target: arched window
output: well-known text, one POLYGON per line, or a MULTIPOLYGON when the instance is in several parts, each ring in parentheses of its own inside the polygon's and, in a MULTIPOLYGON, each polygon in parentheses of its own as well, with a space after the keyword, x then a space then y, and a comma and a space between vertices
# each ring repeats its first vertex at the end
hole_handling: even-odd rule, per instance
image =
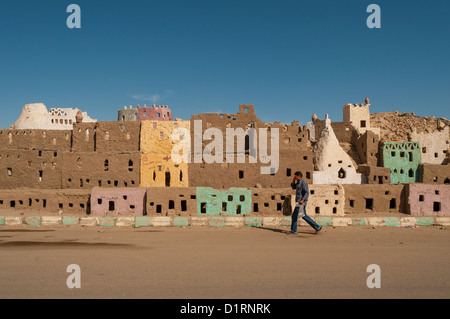
POLYGON ((338 172, 338 177, 342 179, 346 177, 346 173, 344 169, 342 167, 338 172))

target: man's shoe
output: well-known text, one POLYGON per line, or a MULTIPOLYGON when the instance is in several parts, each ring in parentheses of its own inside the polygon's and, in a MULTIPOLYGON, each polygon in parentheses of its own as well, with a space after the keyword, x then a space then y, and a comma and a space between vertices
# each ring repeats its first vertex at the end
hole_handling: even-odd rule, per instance
POLYGON ((295 235, 299 233, 295 232, 292 232, 291 230, 290 234, 294 234, 295 235))
POLYGON ((319 226, 319 229, 316 230, 316 233, 320 232, 320 231, 322 228, 322 226, 319 226))

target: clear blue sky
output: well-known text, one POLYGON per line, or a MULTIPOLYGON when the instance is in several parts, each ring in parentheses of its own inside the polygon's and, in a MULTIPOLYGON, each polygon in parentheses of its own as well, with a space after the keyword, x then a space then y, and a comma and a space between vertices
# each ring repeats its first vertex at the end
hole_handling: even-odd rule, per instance
POLYGON ((348 103, 362 103, 367 95, 371 101, 371 112, 401 111, 415 113, 422 116, 450 117, 450 1, 442 0, 425 1, 375 0, 316 1, 284 0, 277 1, 243 0, 86 1, 82 0, 60 1, 18 1, 2 2, 0 9, 0 128, 6 128, 17 119, 24 104, 41 102, 50 107, 78 107, 97 120, 117 120, 117 111, 125 105, 154 104, 169 105, 177 118, 190 119, 191 114, 210 112, 236 113, 240 104, 254 104, 258 117, 264 121, 290 123, 295 119, 304 125, 314 112, 322 119, 327 112, 334 121, 342 121, 342 106, 348 103), (375 3, 381 7, 381 29, 370 29, 366 27, 367 5, 375 3), (68 29, 66 7, 74 2, 81 7, 81 29, 68 29))

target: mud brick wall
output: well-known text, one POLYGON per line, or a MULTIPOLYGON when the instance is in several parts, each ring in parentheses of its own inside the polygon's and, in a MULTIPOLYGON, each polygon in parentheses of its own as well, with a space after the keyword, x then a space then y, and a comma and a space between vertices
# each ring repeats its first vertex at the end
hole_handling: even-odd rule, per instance
POLYGON ((146 203, 146 198, 147 188, 106 188, 94 187, 91 191, 91 214, 95 216, 117 216, 122 215, 141 216, 145 215, 146 203))
POLYGON ((84 215, 90 212, 90 190, 47 190, 25 189, 21 189, 19 190, 2 190, 0 193, 0 209, 12 209, 20 211, 27 210, 38 212, 60 213, 69 214, 84 215))
POLYGON ((141 181, 141 187, 187 187, 189 182, 188 173, 188 163, 183 162, 179 163, 175 163, 172 158, 172 151, 174 147, 179 141, 172 141, 172 134, 175 129, 185 129, 189 132, 190 121, 143 121, 141 124, 141 181))
POLYGON ((216 189, 208 187, 196 187, 197 203, 197 209, 198 215, 217 215, 238 216, 251 215, 251 190, 244 188, 237 188, 233 187, 225 190, 216 189))
POLYGON ((374 212, 385 213, 407 213, 407 198, 405 185, 401 184, 379 185, 370 185, 343 185, 345 193, 345 204, 344 209, 345 213, 370 213, 374 212))
POLYGON ((136 108, 132 108, 131 104, 129 108, 128 109, 126 105, 124 108, 124 109, 118 111, 118 121, 137 121, 137 117, 138 109, 136 108))
POLYGON ((420 178, 418 166, 421 162, 421 152, 419 142, 385 142, 383 145, 383 166, 390 168, 391 183, 410 183, 419 182, 420 178))
POLYGON ((138 107, 137 110, 137 120, 140 121, 149 120, 168 121, 172 121, 173 119, 172 113, 171 111, 167 106, 149 107, 143 106, 145 107, 138 107))
POLYGON ((419 164, 419 174, 421 178, 421 182, 425 184, 450 184, 450 164, 445 165, 431 164, 419 164))
POLYGON ((273 216, 277 215, 282 216, 290 216, 292 212, 291 201, 291 197, 294 196, 295 198, 295 191, 290 188, 250 188, 252 195, 252 215, 263 216, 273 216))
POLYGON ((68 130, 12 130, 2 129, 0 132, 0 149, 32 150, 47 150, 70 151, 71 145, 71 139, 72 131, 68 130))
POLYGON ((20 150, 0 149, 0 189, 12 189, 26 187, 40 189, 61 189, 61 168, 62 152, 46 150, 20 150))
POLYGON ((352 144, 354 145, 359 156, 360 161, 362 164, 366 164, 372 166, 376 166, 380 164, 379 155, 379 151, 381 146, 379 136, 371 131, 369 130, 364 133, 360 135, 355 134, 353 137, 352 144))
MULTIPOLYGON (((336 137, 340 143, 352 143, 356 135, 358 134, 355 128, 348 122, 333 122, 332 120, 331 125, 336 136, 336 137)), ((315 120, 314 122, 315 134, 317 140, 320 135, 322 130, 325 125, 325 120, 315 120)))
MULTIPOLYGON (((306 209, 308 215, 315 216, 344 216, 345 195, 345 191, 343 185, 309 185, 310 194, 307 205, 306 209)), ((291 205, 295 207, 295 194, 292 198, 293 203, 291 205)))
POLYGON ((93 152, 64 152, 61 164, 61 180, 62 188, 69 189, 90 189, 96 186, 105 187, 138 187, 140 182, 140 152, 122 152, 124 153, 110 152, 101 153, 93 152))
POLYGON ((72 146, 71 151, 76 152, 92 152, 96 151, 96 129, 97 123, 73 123, 72 142, 72 146))
POLYGON ((140 150, 140 122, 122 121, 107 121, 105 122, 97 122, 96 127, 96 152, 135 152, 140 150))
POLYGON ((410 184, 407 186, 408 190, 408 212, 413 216, 450 216, 450 185, 437 185, 415 184, 410 184))
MULTIPOLYGON (((193 150, 191 157, 191 162, 188 167, 189 173, 189 186, 220 188, 227 188, 236 186, 247 187, 285 187, 290 184, 295 171, 302 171, 305 179, 312 183, 313 161, 312 147, 308 137, 306 126, 299 126, 295 120, 292 124, 264 123, 255 116, 253 105, 240 105, 239 112, 235 114, 221 114, 211 113, 192 116, 191 121, 191 143, 193 150), (194 163, 194 157, 195 129, 198 124, 197 120, 202 120, 201 135, 207 129, 211 127, 220 129, 225 140, 226 138, 226 128, 242 128, 244 131, 249 128, 255 128, 258 135, 258 128, 267 128, 267 152, 271 154, 270 131, 277 127, 279 134, 279 170, 273 174, 261 174, 261 168, 271 165, 262 163, 259 158, 260 146, 258 142, 257 163, 250 163, 249 157, 248 138, 244 163, 237 163, 237 138, 235 138, 234 163, 226 163, 226 142, 223 143, 223 163, 194 163)), ((211 142, 203 140, 202 151, 211 142)))
POLYGON ((197 195, 195 187, 151 187, 147 188, 146 209, 148 215, 175 215, 180 216, 197 215, 197 195))
POLYGON ((368 184, 389 184, 390 182, 390 168, 381 167, 375 166, 363 165, 359 165, 358 170, 358 171, 366 176, 368 184))

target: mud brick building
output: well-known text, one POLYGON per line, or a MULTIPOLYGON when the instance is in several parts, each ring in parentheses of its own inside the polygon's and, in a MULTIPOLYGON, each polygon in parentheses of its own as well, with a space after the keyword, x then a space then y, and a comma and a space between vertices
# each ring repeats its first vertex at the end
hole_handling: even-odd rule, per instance
POLYGON ((340 216, 360 214, 410 214, 416 216, 449 216, 448 193, 450 186, 449 145, 449 121, 443 118, 423 118, 407 113, 370 113, 368 98, 364 104, 347 104, 343 106, 343 122, 333 121, 326 115, 323 121, 314 114, 311 121, 303 125, 299 124, 300 119, 289 124, 264 122, 259 119, 253 105, 241 104, 236 114, 220 113, 193 114, 189 120, 174 119, 172 112, 167 106, 126 107, 118 112, 118 121, 96 121, 78 109, 47 108, 41 103, 25 105, 20 117, 10 129, 0 129, 0 209, 18 213, 28 211, 62 214, 109 216, 125 215, 134 216, 154 215, 197 216, 289 216, 295 203, 295 193, 290 187, 295 171, 301 171, 310 188, 310 195, 307 210, 311 216, 340 216), (172 152, 182 139, 189 152, 185 155, 182 147, 183 161, 176 161, 172 152))

